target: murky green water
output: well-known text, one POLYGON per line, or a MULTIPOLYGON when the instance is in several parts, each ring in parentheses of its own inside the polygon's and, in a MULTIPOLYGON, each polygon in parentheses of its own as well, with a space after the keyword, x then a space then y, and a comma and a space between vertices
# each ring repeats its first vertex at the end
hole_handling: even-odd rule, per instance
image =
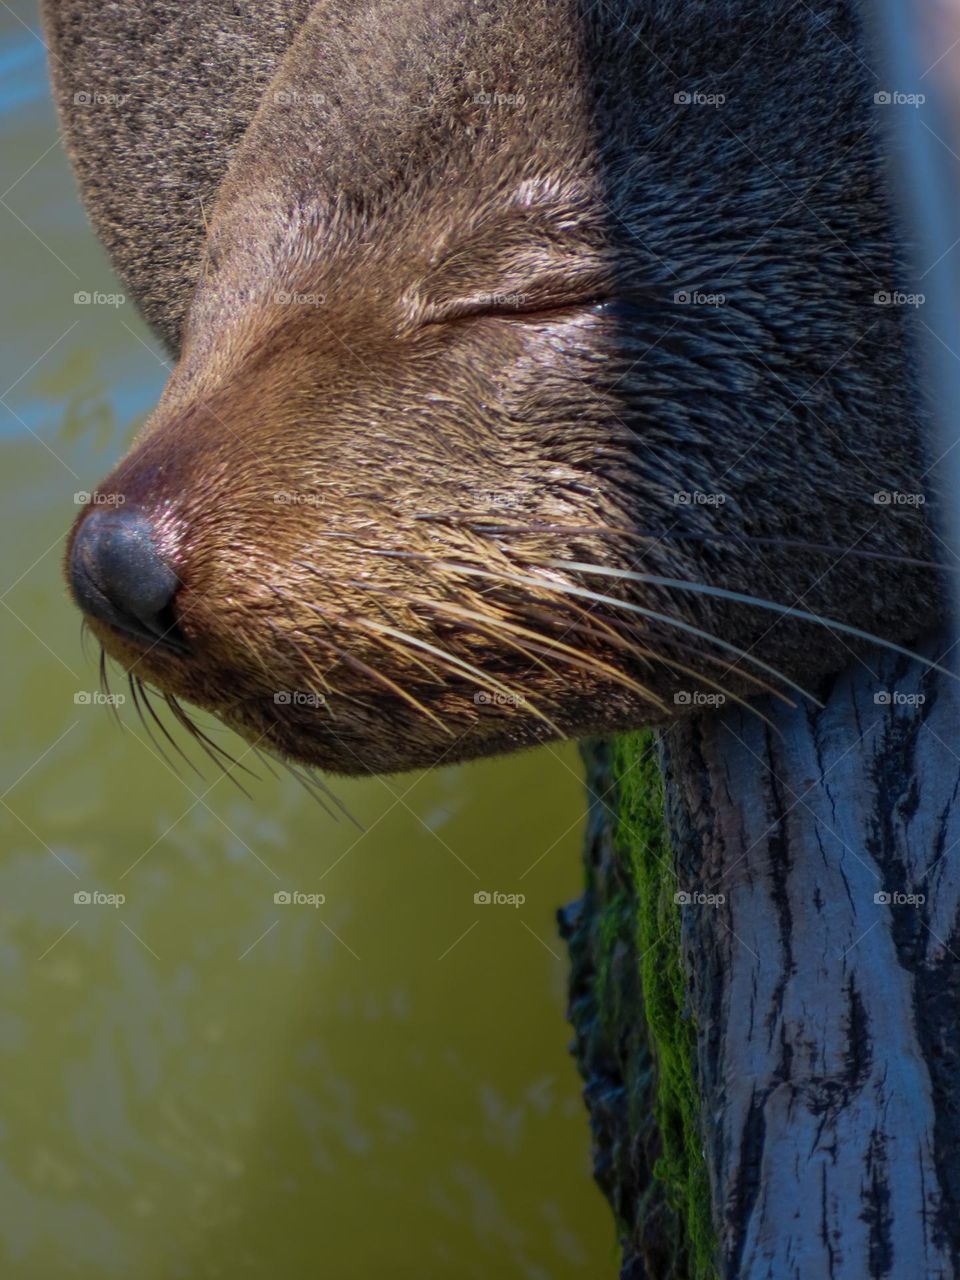
POLYGON ((130 705, 121 708, 122 732, 106 709, 77 699, 98 686, 93 653, 85 654, 59 571, 61 539, 74 513, 73 497, 107 471, 166 377, 158 348, 130 306, 76 306, 75 292, 119 289, 81 214, 57 137, 33 3, 0 6, 3 130, 0 219, 4 289, 0 318, 3 708, 0 891, 0 1262, 5 1280, 267 1276, 527 1278, 605 1277, 616 1273, 612 1223, 589 1174, 588 1131, 564 1019, 566 963, 552 919, 556 905, 578 894, 582 801, 576 753, 569 749, 425 775, 336 785, 367 833, 329 819, 291 780, 254 782, 249 801, 216 776, 176 778, 149 743, 130 705), (526 894, 522 908, 474 905, 479 889, 526 894), (322 907, 274 902, 280 891, 326 895, 322 907), (74 901, 81 893, 125 896, 121 906, 74 901))

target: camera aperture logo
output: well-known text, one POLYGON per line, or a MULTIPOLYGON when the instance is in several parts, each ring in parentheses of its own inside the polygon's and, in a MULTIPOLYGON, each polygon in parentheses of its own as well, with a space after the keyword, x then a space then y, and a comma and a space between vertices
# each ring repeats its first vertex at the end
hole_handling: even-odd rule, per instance
POLYGON ((916 308, 924 305, 926 301, 925 295, 921 293, 912 293, 899 290, 881 290, 874 293, 874 304, 879 306, 892 307, 911 307, 916 308))
POLYGON ((119 307, 124 305, 127 297, 122 293, 107 293, 99 291, 90 291, 82 290, 75 292, 73 299, 75 305, 93 305, 119 307))
POLYGON ((474 96, 473 101, 478 104, 490 107, 523 107, 526 102, 526 95, 522 92, 506 92, 493 90, 495 91, 478 91, 474 96))
POLYGON ((922 93, 906 93, 899 91, 883 90, 874 93, 873 100, 875 105, 884 106, 907 106, 918 107, 924 105, 926 101, 926 95, 922 93))
POLYGON ((679 91, 674 94, 673 100, 675 105, 690 106, 704 106, 718 108, 724 105, 727 100, 726 95, 722 93, 705 93, 698 91, 679 91))
POLYGON ((126 498, 125 494, 111 493, 103 493, 87 491, 79 491, 74 494, 74 504, 83 506, 87 505, 113 507, 125 505, 126 498))
POLYGON ((519 707, 524 705, 525 700, 521 694, 505 691, 489 690, 480 690, 474 696, 473 702, 478 706, 519 707))
POLYGON ((325 706, 326 698, 322 693, 311 691, 286 690, 276 692, 273 699, 276 705, 283 706, 304 706, 314 708, 319 708, 325 706))
POLYGON ((317 92, 301 93, 295 90, 286 89, 273 92, 273 102, 280 106, 317 106, 324 107, 327 103, 327 98, 325 94, 317 92))
POLYGON ((321 893, 310 893, 297 890, 282 890, 274 893, 273 900, 275 905, 307 906, 317 909, 325 904, 327 898, 321 893))
POLYGON ((714 307, 723 307, 726 302, 726 295, 719 292, 708 292, 695 289, 691 290, 679 290, 674 293, 673 300, 676 305, 684 305, 714 307))
POLYGON ((725 694, 717 692, 708 692, 700 690, 679 690, 674 695, 674 704, 678 706, 701 707, 711 707, 716 708, 725 705, 727 698, 725 694))
POLYGON ((875 506, 908 507, 917 507, 924 506, 927 498, 922 493, 880 490, 874 493, 872 500, 875 506))
POLYGON ((126 695, 120 694, 106 693, 100 690, 94 691, 78 691, 73 694, 73 704, 80 706, 92 705, 97 706, 111 706, 115 707, 124 705, 126 701, 126 695))
POLYGON ((475 905, 511 906, 516 909, 525 904, 527 898, 524 894, 482 890, 474 893, 473 900, 475 905))
POLYGON ((468 301, 478 306, 520 309, 527 303, 529 295, 519 292, 492 292, 490 293, 479 293, 472 296, 468 301))
POLYGON ((901 706, 915 708, 924 706, 927 700, 925 695, 921 693, 905 693, 895 690, 884 690, 875 692, 873 700, 876 706, 901 706))
POLYGON ((926 895, 921 893, 907 893, 900 891, 878 891, 873 895, 873 900, 876 905, 887 906, 909 906, 914 907, 923 906, 926 901, 926 895))
POLYGON ((485 513, 498 510, 508 510, 522 507, 523 501, 521 495, 505 491, 480 489, 472 491, 471 496, 478 511, 485 513))
POLYGON ((116 909, 125 904, 126 896, 121 893, 104 893, 98 890, 89 891, 81 890, 74 893, 73 899, 74 905, 110 906, 116 909))
POLYGON ((691 906, 716 908, 725 904, 726 896, 722 893, 712 894, 696 891, 677 891, 673 897, 674 904, 681 907, 691 906))
POLYGON ((711 506, 719 508, 726 504, 727 498, 725 494, 717 492, 712 493, 697 490, 693 491, 678 491, 673 494, 673 504, 679 506, 711 506))
POLYGON ((130 93, 120 93, 96 91, 78 91, 73 94, 73 104, 82 107, 109 107, 118 108, 123 107, 130 97, 130 93))
POLYGON ((320 507, 325 503, 321 494, 315 492, 279 491, 273 495, 272 501, 278 505, 303 506, 313 506, 320 507))
POLYGON ((312 292, 301 293, 294 291, 279 291, 274 294, 274 301, 277 305, 286 306, 290 305, 299 306, 324 307, 326 303, 326 296, 320 293, 312 292))

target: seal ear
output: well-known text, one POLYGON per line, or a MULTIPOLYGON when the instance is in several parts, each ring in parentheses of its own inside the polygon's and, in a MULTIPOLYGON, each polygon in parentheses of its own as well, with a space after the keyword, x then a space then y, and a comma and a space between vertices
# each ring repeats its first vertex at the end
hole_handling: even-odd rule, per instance
POLYGON ((264 90, 313 5, 311 0, 259 0, 258 4, 238 6, 230 0, 153 0, 152 4, 91 4, 89 0, 41 0, 42 20, 59 120, 87 214, 139 308, 171 352, 178 355, 186 311, 198 277, 206 235, 205 212, 212 208, 232 150, 253 118, 264 90), (131 89, 118 95, 117 86, 131 89))

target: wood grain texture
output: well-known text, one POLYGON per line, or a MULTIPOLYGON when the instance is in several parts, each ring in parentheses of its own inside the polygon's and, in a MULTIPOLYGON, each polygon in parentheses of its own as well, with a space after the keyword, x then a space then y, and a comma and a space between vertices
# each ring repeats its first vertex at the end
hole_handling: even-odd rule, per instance
MULTIPOLYGON (((895 656, 872 654, 833 683, 822 709, 762 705, 772 726, 739 707, 681 725, 661 737, 669 823, 683 913, 682 939, 697 1050, 706 1150, 723 1275, 743 1280, 945 1279, 956 1275, 960 1238, 960 822, 960 682, 895 656)), ((938 659, 948 644, 935 637, 921 651, 938 659)))

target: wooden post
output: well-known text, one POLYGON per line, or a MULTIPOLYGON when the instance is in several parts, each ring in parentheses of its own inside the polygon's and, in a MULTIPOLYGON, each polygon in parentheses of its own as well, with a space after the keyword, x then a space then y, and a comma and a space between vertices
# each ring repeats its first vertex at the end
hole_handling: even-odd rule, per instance
MULTIPOLYGON (((738 1280, 946 1280, 960 1274, 960 713, 960 682, 895 656, 870 653, 834 682, 823 708, 757 704, 773 726, 737 707, 672 728, 659 739, 672 863, 659 898, 673 885, 687 998, 678 1018, 689 1022, 698 1105, 684 1123, 698 1129, 707 1173, 717 1273, 738 1280)), ((649 834, 623 827, 623 798, 634 765, 622 749, 615 768, 593 756, 592 788, 608 791, 593 820, 620 842, 616 861, 625 866, 649 834)), ((645 1007, 641 997, 616 1003, 608 994, 604 1047, 623 1046, 632 1021, 643 1024, 655 1062, 665 1033, 645 1007)), ((627 1271, 632 1276, 684 1275, 655 1261, 648 1230, 620 1206, 627 1271)), ((617 1133, 618 1151, 638 1141, 657 1152, 643 1114, 625 1098, 617 1133)), ((690 1235, 689 1203, 667 1184, 663 1189, 690 1235)), ((643 966, 642 939, 635 932, 625 972, 643 966)), ((669 936, 655 944, 658 966, 676 963, 669 936)), ((593 915, 600 920, 612 897, 594 884, 593 915)), ((624 1173, 611 1165, 606 1141, 606 1171, 616 1199, 624 1173)), ((949 643, 938 636, 920 650, 939 660, 949 643)), ((658 1086, 648 1082, 647 1117, 658 1086)), ((609 961, 594 948, 596 972, 609 961)))

